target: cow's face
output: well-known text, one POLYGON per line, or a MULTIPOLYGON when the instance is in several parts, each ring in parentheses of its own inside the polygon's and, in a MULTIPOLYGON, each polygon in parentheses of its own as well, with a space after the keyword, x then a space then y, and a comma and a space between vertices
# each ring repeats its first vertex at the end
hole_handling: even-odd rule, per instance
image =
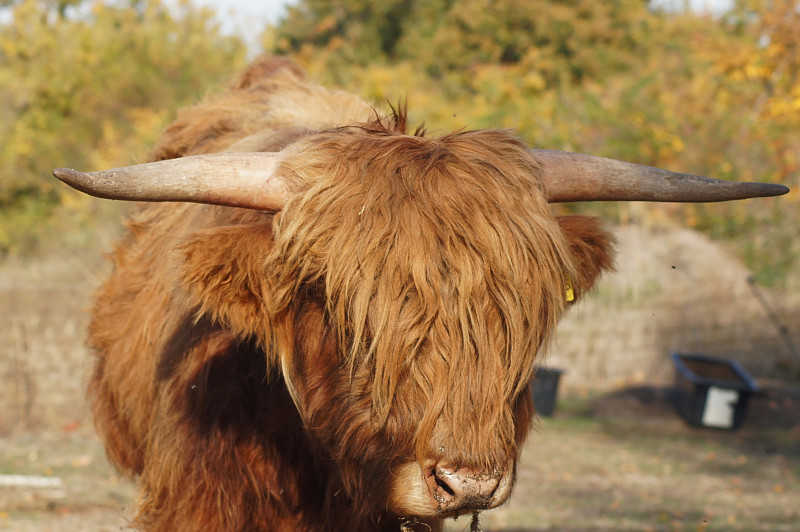
POLYGON ((286 158, 283 169, 302 189, 275 218, 270 235, 264 226, 231 228, 223 237, 186 244, 187 272, 202 305, 239 334, 260 337, 273 367, 285 376, 310 436, 339 467, 344 490, 364 508, 386 508, 405 516, 443 516, 495 507, 510 495, 516 460, 533 415, 527 386, 536 356, 566 305, 565 280, 570 279, 579 295, 610 262, 610 242, 593 220, 582 218, 558 220, 551 215, 538 178, 540 170, 523 145, 505 132, 460 133, 436 140, 386 130, 351 128, 307 138, 293 148, 303 156, 286 158), (205 283, 206 271, 220 278, 218 262, 227 263, 226 283, 205 283), (200 264, 196 257, 207 256, 210 247, 218 258, 200 264))

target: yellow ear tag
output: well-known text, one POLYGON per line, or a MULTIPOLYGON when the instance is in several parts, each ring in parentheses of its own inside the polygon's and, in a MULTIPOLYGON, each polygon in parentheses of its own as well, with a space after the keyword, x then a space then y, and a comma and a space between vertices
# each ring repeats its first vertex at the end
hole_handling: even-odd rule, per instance
POLYGON ((565 293, 566 301, 571 302, 575 300, 575 296, 572 282, 570 274, 566 274, 564 280, 565 293))

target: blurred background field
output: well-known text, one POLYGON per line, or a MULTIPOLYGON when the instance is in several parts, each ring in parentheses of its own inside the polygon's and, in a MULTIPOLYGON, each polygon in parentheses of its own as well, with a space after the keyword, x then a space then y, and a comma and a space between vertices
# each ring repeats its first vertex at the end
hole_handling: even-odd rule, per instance
MULTIPOLYGON (((382 109, 407 97, 412 124, 423 122, 432 134, 459 128, 512 127, 532 146, 585 152, 720 178, 777 182, 793 188, 782 198, 709 205, 597 204, 557 206, 558 211, 604 215, 620 237, 618 269, 566 317, 545 363, 566 370, 557 417, 543 421, 528 448, 515 498, 508 507, 483 518, 487 530, 790 530, 800 519, 800 432, 797 388, 800 376, 800 17, 795 0, 737 0, 710 14, 678 3, 652 5, 642 0, 499 0, 297 0, 277 22, 242 35, 229 27, 224 13, 191 1, 1 0, 0 6, 0 383, 0 474, 54 475, 64 480, 62 488, 45 490, 0 487, 0 530, 119 530, 135 499, 135 489, 106 466, 82 397, 90 361, 82 343, 91 293, 107 269, 102 257, 121 230, 119 219, 127 206, 83 196, 59 184, 49 172, 61 166, 90 170, 140 162, 178 109, 218 90, 257 53, 288 54, 320 82, 362 94, 382 109), (755 401, 743 428, 735 433, 690 429, 676 416, 663 392, 674 376, 667 354, 674 350, 703 352, 739 360, 769 391, 755 401)), ((469 522, 460 519, 453 530, 468 529, 469 522)))

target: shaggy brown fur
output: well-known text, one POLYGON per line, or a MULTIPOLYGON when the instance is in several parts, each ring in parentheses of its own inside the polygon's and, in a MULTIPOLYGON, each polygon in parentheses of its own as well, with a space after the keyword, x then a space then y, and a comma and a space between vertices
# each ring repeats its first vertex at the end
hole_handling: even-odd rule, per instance
MULTIPOLYGON (((219 151, 284 150, 282 172, 296 182, 298 193, 279 214, 184 203, 143 206, 129 221, 129 233, 113 253, 114 273, 98 292, 88 341, 98 359, 89 389, 96 421, 112 461, 123 471, 141 477, 142 493, 136 525, 153 531, 399 530, 402 517, 387 507, 393 495, 392 471, 409 462, 442 459, 459 466, 497 470, 516 460, 533 416, 528 390, 531 369, 565 308, 564 279, 571 278, 580 296, 611 263, 612 241, 593 218, 553 218, 542 190, 540 168, 523 143, 506 131, 458 132, 436 139, 406 133, 404 113, 375 121, 372 108, 353 95, 325 90, 306 81, 300 69, 285 60, 260 60, 220 96, 183 112, 154 150, 152 160, 219 151)), ((420 529, 439 528, 437 519, 419 523, 420 529)))

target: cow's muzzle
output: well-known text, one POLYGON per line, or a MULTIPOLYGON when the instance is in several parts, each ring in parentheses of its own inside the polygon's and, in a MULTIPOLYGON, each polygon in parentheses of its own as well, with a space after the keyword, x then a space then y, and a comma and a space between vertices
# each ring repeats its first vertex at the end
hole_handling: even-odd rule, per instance
POLYGON ((395 472, 390 507, 400 515, 426 517, 451 517, 466 513, 494 508, 506 501, 511 494, 514 477, 513 461, 501 469, 484 470, 477 468, 461 466, 457 467, 444 462, 423 464, 408 463, 395 472))
POLYGON ((504 471, 495 470, 485 471, 464 467, 455 467, 438 464, 425 472, 425 482, 430 494, 437 504, 440 512, 447 513, 454 511, 483 510, 496 506, 507 498, 507 494, 502 488, 509 484, 504 471))

